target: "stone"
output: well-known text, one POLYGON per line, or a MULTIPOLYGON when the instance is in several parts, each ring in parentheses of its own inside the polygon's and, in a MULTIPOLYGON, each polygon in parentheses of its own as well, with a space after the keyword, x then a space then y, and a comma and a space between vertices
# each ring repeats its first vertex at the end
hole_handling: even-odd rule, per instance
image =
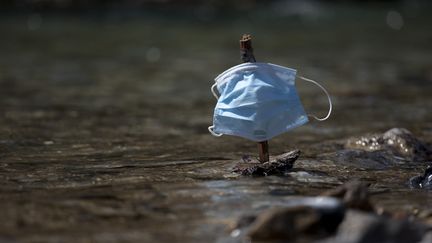
POLYGON ((420 162, 424 162, 432 159, 432 149, 429 144, 422 141, 416 137, 409 131, 403 128, 394 128, 387 131, 383 134, 377 134, 350 139, 346 142, 345 147, 347 149, 355 149, 372 152, 373 151, 386 151, 394 156, 403 158, 410 161, 420 162))
POLYGON ((384 133, 382 137, 384 144, 388 147, 390 147, 393 152, 399 156, 411 158, 414 161, 419 161, 423 162, 432 159, 432 148, 427 144, 416 137, 409 131, 403 128, 393 128, 384 133))
POLYGON ((331 189, 321 194, 322 196, 326 196, 339 198, 343 201, 344 205, 348 208, 356 209, 366 211, 373 211, 374 209, 370 202, 369 197, 368 184, 358 181, 351 181, 333 189, 331 189))
POLYGON ((332 198, 320 197, 314 198, 303 198, 292 201, 292 206, 271 208, 261 213, 252 224, 249 229, 247 235, 253 240, 307 240, 324 238, 334 233, 344 217, 345 210, 340 201, 332 198))
POLYGON ((432 231, 430 231, 424 235, 423 238, 420 243, 431 243, 432 241, 432 231))
POLYGON ((373 242, 386 243, 395 243, 418 242, 422 240, 428 230, 427 226, 422 224, 405 220, 397 220, 355 210, 348 210, 345 216, 345 220, 340 224, 336 234, 324 240, 318 241, 320 243, 369 243, 373 242))
POLYGON ((415 188, 422 189, 432 190, 432 166, 428 166, 425 170, 425 172, 421 175, 415 176, 409 179, 409 185, 411 188, 415 188))
POLYGON ((373 134, 349 139, 343 143, 343 147, 334 152, 321 155, 324 159, 332 160, 336 165, 346 165, 364 169, 381 170, 396 166, 417 163, 423 163, 432 160, 432 149, 430 145, 422 141, 416 137, 409 131, 403 128, 393 128, 382 134, 373 134))
POLYGON ((283 174, 288 171, 293 167, 295 161, 297 160, 301 153, 300 150, 295 150, 270 158, 270 161, 262 163, 256 159, 248 156, 243 157, 243 161, 239 163, 233 168, 233 172, 243 175, 252 176, 260 176, 279 175, 283 174))

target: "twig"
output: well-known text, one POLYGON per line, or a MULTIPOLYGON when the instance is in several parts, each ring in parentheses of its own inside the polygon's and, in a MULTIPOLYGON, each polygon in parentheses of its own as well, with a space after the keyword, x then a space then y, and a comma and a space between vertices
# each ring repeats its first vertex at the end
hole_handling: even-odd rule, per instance
MULTIPOLYGON (((256 60, 254 56, 253 51, 251 39, 252 39, 251 35, 245 34, 244 34, 240 40, 240 51, 241 59, 243 63, 250 62, 256 62, 256 60)), ((269 150, 268 141, 266 140, 264 141, 258 142, 259 159, 261 163, 268 162, 269 160, 269 150)))

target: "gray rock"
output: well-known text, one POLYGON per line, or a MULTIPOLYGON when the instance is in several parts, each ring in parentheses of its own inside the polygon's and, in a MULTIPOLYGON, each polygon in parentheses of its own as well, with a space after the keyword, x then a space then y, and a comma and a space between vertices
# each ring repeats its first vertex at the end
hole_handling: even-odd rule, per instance
POLYGON ((406 129, 402 128, 394 128, 387 131, 383 134, 378 134, 351 139, 345 144, 345 148, 350 149, 355 149, 372 152, 373 151, 385 151, 395 157, 399 157, 410 161, 423 162, 432 159, 432 150, 430 146, 424 142, 414 136, 411 132, 406 129))
POLYGON ((315 198, 305 198, 298 200, 295 206, 273 208, 262 212, 252 224, 249 229, 247 235, 253 240, 308 240, 324 238, 334 233, 340 223, 343 219, 345 210, 341 202, 333 198, 323 197, 317 197, 315 198))
POLYGON ((432 159, 432 149, 429 145, 415 137, 411 132, 406 129, 402 128, 394 128, 383 134, 382 138, 386 147, 390 148, 394 153, 403 157, 411 158, 414 161, 419 161, 423 162, 432 159))
POLYGON ((409 179, 409 186, 412 188, 420 188, 425 189, 432 190, 432 166, 428 166, 425 171, 423 175, 415 176, 409 179))
POLYGON ((424 235, 423 238, 420 243, 431 243, 432 241, 432 231, 430 231, 424 235))
POLYGON ((432 149, 430 145, 417 138, 410 132, 406 129, 402 128, 394 128, 387 131, 383 134, 366 135, 359 138, 352 138, 345 142, 344 148, 336 152, 324 155, 323 156, 337 164, 346 165, 368 169, 377 169, 375 170, 385 169, 392 166, 418 162, 422 163, 432 159, 432 149))
POLYGON ((340 225, 335 236, 330 237, 324 240, 316 241, 320 243, 397 243, 416 242, 420 242, 429 228, 425 225, 405 220, 396 220, 376 215, 353 210, 349 210, 346 215, 344 220, 340 225))

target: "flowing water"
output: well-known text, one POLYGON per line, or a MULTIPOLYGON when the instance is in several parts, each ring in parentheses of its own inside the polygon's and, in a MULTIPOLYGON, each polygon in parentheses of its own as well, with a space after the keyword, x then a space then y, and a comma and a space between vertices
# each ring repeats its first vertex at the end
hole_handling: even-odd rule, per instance
MULTIPOLYGON (((432 203, 432 193, 425 191, 409 189, 406 183, 409 178, 420 173, 426 163, 382 170, 369 170, 333 164, 319 156, 341 149, 340 142, 352 137, 372 133, 381 133, 393 127, 405 127, 425 142, 432 142, 432 40, 430 8, 411 6, 352 7, 315 4, 294 13, 290 6, 276 5, 260 11, 234 11, 223 14, 210 8, 180 12, 165 10, 150 13, 61 15, 47 14, 5 14, 0 19, 0 215, 0 241, 65 242, 99 242, 122 241, 157 242, 224 242, 229 240, 231 229, 237 218, 301 195, 315 195, 355 178, 372 183, 373 203, 390 211, 427 209, 432 203), (334 113, 328 121, 320 123, 314 122, 270 140, 270 153, 276 155, 298 147, 303 154, 294 166, 297 171, 289 176, 243 177, 231 173, 231 169, 242 156, 256 154, 256 144, 240 138, 225 136, 216 139, 208 133, 215 101, 209 89, 218 74, 239 62, 238 40, 243 33, 252 33, 256 59, 263 62, 270 62, 298 69, 300 74, 319 81, 329 90, 334 103, 334 113)), ((299 94, 307 112, 322 115, 326 113, 327 99, 318 88, 298 79, 299 94)))

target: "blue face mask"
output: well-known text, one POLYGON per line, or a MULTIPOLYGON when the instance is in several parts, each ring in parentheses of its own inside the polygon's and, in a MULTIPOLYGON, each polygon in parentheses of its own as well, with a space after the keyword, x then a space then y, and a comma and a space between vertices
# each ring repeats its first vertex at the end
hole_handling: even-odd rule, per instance
MULTIPOLYGON (((255 141, 264 141, 308 122, 308 118, 297 94, 295 86, 296 70, 268 63, 245 63, 233 67, 220 74, 215 80, 216 82, 211 89, 218 101, 214 110, 213 125, 209 127, 210 133, 216 136, 220 136, 224 134, 238 136, 255 141), (215 94, 215 87, 220 95, 215 94)), ((325 89, 315 81, 299 76, 303 80, 311 82, 323 89, 327 96, 330 104, 329 112, 326 117, 322 118, 313 117, 318 120, 322 121, 327 119, 330 115, 332 108, 330 97, 325 89)))

